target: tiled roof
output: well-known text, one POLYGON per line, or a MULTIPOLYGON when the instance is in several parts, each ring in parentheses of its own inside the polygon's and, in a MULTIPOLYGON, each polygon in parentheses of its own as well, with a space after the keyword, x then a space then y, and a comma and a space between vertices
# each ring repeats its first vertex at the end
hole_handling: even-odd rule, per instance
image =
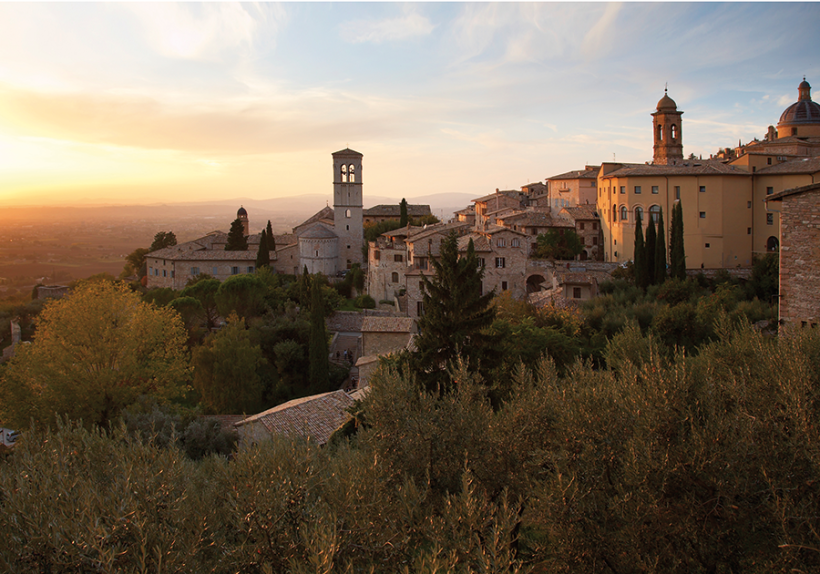
POLYGON ((321 210, 302 223, 298 225, 295 229, 300 228, 308 224, 324 220, 332 221, 334 217, 334 213, 333 209, 327 206, 321 210))
POLYGON ((471 226, 468 222, 464 222, 454 221, 456 222, 442 223, 427 226, 426 229, 422 228, 418 233, 408 236, 408 241, 413 242, 429 237, 436 234, 446 234, 453 230, 471 226))
MULTIPOLYGON (((400 217, 400 205, 396 204, 389 204, 387 205, 378 205, 367 209, 363 211, 364 216, 371 216, 394 217, 397 219, 400 217)), ((407 211, 409 217, 419 217, 431 214, 430 205, 415 205, 407 204, 407 211)))
POLYGON ((342 390, 295 399, 256 415, 247 418, 234 425, 238 427, 252 423, 262 424, 269 433, 290 436, 296 436, 313 441, 320 445, 326 444, 332 434, 346 422, 351 416, 346 410, 354 403, 354 399, 342 390))
POLYGON ((500 190, 490 194, 471 201, 476 202, 486 202, 496 198, 501 195, 514 199, 519 199, 523 194, 523 192, 516 190, 500 190))
POLYGON ((507 232, 525 236, 526 234, 522 232, 513 229, 509 227, 495 224, 488 224, 481 232, 489 235, 493 235, 500 232, 507 232))
POLYGON ((595 166, 594 169, 576 170, 568 172, 547 178, 549 180, 559 180, 582 179, 597 179, 597 177, 600 166, 595 166))
POLYGON ((410 317, 379 317, 369 316, 363 318, 361 329, 362 332, 395 333, 407 333, 411 332, 414 326, 414 319, 410 317))
POLYGON ((566 207, 561 210, 566 211, 570 217, 577 221, 578 220, 591 220, 598 219, 597 208, 595 204, 581 204, 574 207, 566 207))
POLYGON ((794 174, 815 173, 820 171, 820 157, 813 157, 811 158, 797 159, 762 168, 757 170, 756 175, 781 174, 794 174))
POLYGON ((625 166, 607 174, 602 178, 644 176, 687 175, 735 175, 750 176, 749 172, 742 169, 727 165, 717 160, 689 160, 683 164, 675 165, 656 165, 652 164, 625 166))
POLYGON ((321 223, 318 223, 300 234, 300 238, 319 239, 330 239, 338 237, 336 233, 325 225, 321 223))
POLYGON ((394 230, 388 231, 383 233, 382 236, 391 237, 407 237, 415 233, 422 231, 424 227, 408 225, 394 230))
POLYGON ((506 227, 513 225, 528 227, 574 227, 574 223, 562 217, 555 217, 548 213, 540 211, 526 211, 526 212, 502 218, 501 219, 506 227))
POLYGON ((785 197, 815 191, 820 191, 820 182, 808 185, 785 190, 766 197, 765 201, 774 201, 781 200, 785 197))
POLYGON ((458 251, 462 252, 467 250, 470 240, 473 239, 474 251, 479 252, 488 252, 492 251, 489 238, 485 235, 478 233, 472 233, 467 235, 463 236, 458 239, 458 251))

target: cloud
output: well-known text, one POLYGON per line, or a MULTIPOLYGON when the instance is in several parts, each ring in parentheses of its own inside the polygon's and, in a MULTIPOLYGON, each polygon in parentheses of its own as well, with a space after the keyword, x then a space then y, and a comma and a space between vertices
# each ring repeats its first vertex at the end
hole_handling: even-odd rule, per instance
POLYGON ((147 43, 158 53, 169 58, 214 60, 222 51, 250 45, 261 20, 266 21, 259 14, 253 15, 242 5, 235 3, 204 4, 197 6, 190 4, 176 4, 164 3, 160 4, 135 2, 126 5, 137 17, 142 26, 147 43))
POLYGON ((399 17, 376 20, 357 20, 344 22, 340 26, 340 34, 342 39, 351 43, 379 43, 404 40, 409 38, 430 35, 435 27, 426 17, 414 12, 408 12, 399 17))

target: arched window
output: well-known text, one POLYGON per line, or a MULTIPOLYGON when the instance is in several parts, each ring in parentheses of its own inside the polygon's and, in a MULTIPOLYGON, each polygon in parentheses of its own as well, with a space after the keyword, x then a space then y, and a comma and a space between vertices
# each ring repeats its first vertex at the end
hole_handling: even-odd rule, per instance
POLYGON ((779 241, 776 237, 772 236, 768 238, 766 246, 768 252, 775 252, 779 250, 779 241))
POLYGON ((618 209, 617 211, 617 206, 618 205, 614 206, 612 214, 613 216, 613 222, 615 222, 617 221, 617 217, 618 209))
POLYGON ((658 223, 661 210, 661 207, 658 205, 652 205, 649 210, 650 214, 652 217, 655 224, 657 224, 658 223))
POLYGON ((351 182, 355 182, 355 167, 352 163, 349 167, 349 181, 351 182))
POLYGON ((645 222, 644 214, 643 212, 643 208, 639 206, 634 207, 635 219, 636 223, 639 216, 642 223, 645 222))
POLYGON ((352 212, 350 209, 346 209, 345 213, 345 217, 347 218, 351 218, 352 214, 352 212))
POLYGON ((659 124, 657 127, 657 131, 658 131, 657 137, 658 141, 662 141, 663 139, 663 126, 659 124))
POLYGON ((677 139, 677 126, 674 124, 672 124, 671 127, 671 139, 673 140, 677 139))
POLYGON ((343 182, 347 182, 347 166, 342 164, 341 169, 341 181, 343 182))
POLYGON ((394 283, 398 283, 399 281, 399 275, 397 272, 393 272, 391 278, 391 282, 394 283))
POLYGON ((626 205, 622 205, 624 206, 621 206, 621 213, 620 218, 621 216, 621 221, 627 221, 628 219, 628 210, 626 205))

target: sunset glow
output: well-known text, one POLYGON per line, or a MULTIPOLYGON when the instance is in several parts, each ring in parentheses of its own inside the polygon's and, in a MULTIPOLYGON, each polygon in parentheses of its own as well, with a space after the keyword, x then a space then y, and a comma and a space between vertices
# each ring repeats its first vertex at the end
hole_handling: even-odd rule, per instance
POLYGON ((268 198, 330 192, 329 153, 349 146, 365 154, 367 193, 380 196, 411 197, 449 191, 481 195, 498 188, 513 188, 569 170, 612 159, 641 162, 651 159, 651 113, 665 86, 686 115, 685 152, 705 155, 762 135, 795 96, 802 75, 820 87, 820 63, 815 37, 820 25, 818 4, 320 4, 79 4, 1 3, 0 7, 0 146, 0 205, 39 204, 184 202, 233 197, 268 198))

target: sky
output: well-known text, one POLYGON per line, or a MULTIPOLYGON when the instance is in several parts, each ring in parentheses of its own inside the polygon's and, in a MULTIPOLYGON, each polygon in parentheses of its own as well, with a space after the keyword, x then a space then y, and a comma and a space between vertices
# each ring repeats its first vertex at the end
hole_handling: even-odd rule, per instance
POLYGON ((408 3, 160 4, 158 3, 0 3, 0 208, 5 205, 152 204, 239 198, 265 199, 332 192, 331 153, 349 147, 362 153, 364 194, 398 198, 452 192, 484 195, 497 189, 511 189, 601 161, 652 161, 651 115, 666 86, 683 114, 684 153, 707 156, 721 148, 761 137, 796 98, 802 76, 820 89, 820 4, 814 3, 408 3))

